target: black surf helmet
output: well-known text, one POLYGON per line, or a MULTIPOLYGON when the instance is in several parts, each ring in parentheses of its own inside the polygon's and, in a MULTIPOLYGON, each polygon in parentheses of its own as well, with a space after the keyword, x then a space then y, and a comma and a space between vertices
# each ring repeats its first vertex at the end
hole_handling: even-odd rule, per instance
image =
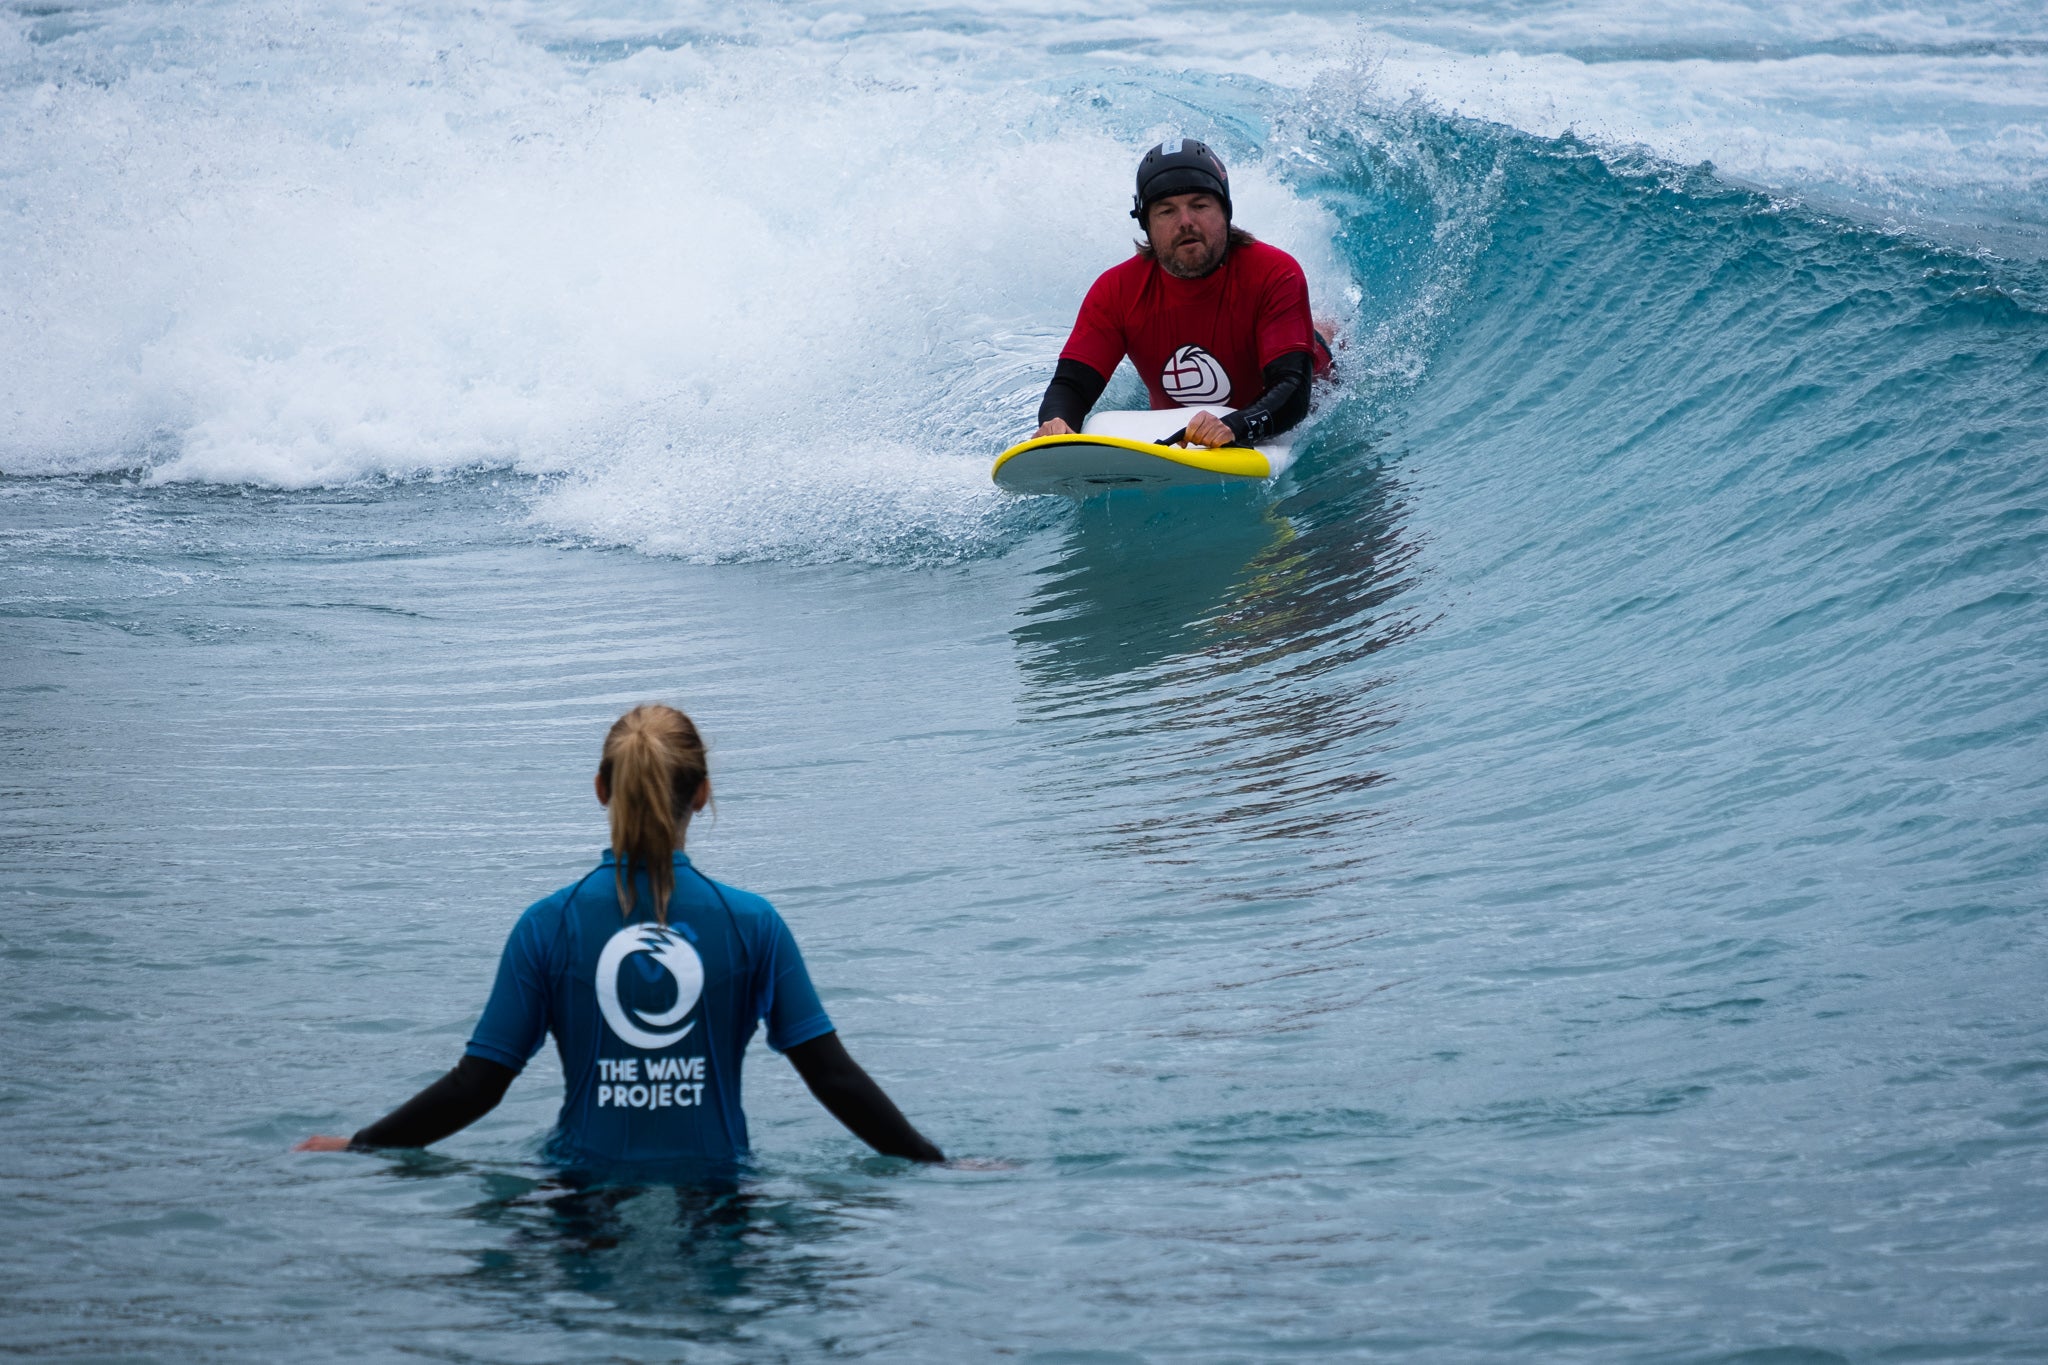
POLYGON ((1142 224, 1151 205, 1161 199, 1175 194, 1203 192, 1216 196, 1222 204, 1228 221, 1232 215, 1227 171, 1220 159, 1203 142, 1183 138, 1175 150, 1169 151, 1166 143, 1156 145, 1144 155, 1137 170, 1132 217, 1142 224))

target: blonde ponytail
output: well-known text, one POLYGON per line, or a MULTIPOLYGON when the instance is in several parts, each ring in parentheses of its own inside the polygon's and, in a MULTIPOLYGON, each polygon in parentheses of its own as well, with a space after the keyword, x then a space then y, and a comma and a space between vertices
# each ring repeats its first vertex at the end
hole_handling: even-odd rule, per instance
POLYGON ((681 842, 696 796, 709 774, 703 743, 693 722, 679 710, 660 704, 645 704, 628 711, 610 728, 604 744, 598 776, 609 791, 608 808, 618 894, 623 914, 630 919, 633 910, 635 866, 648 873, 656 921, 665 925, 674 883, 673 855, 681 842))

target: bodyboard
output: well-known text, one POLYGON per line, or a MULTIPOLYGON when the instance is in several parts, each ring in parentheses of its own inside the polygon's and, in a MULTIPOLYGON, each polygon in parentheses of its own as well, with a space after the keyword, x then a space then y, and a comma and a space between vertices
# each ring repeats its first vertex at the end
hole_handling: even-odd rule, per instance
POLYGON ((1292 460, 1286 445, 1272 442, 1262 448, 1228 447, 1212 449, 1158 445, 1157 441, 1180 429, 1197 409, 1225 416, 1231 409, 1209 407, 1097 413, 1089 418, 1082 433, 1034 438, 1013 446, 996 460, 991 476, 998 485, 1011 492, 1086 497, 1120 488, 1150 488, 1259 482, 1279 476, 1292 460))

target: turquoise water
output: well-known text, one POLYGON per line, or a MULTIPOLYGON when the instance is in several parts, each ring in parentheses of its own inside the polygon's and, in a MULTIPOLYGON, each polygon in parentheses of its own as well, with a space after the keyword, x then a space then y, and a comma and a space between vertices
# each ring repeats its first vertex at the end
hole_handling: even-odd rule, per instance
POLYGON ((2048 1355, 2048 1052, 2041 845, 2048 820, 2048 30, 2031 8, 1398 6, 754 9, 529 4, 494 12, 103 4, 0 9, 0 1013, 3 1350, 73 1360, 1978 1360, 2048 1355), (853 1051, 946 1150, 998 1168, 921 1171, 867 1155, 758 1047, 747 1085, 759 1170, 740 1192, 563 1190, 536 1157, 560 1090, 546 1054, 488 1119, 426 1155, 291 1156, 293 1140, 373 1119, 456 1057, 517 911, 586 867, 605 835, 587 780, 605 724, 646 697, 688 706, 712 740, 719 810, 691 841, 704 867, 779 903, 853 1051), (1286 482, 1260 494, 1020 503, 986 486, 991 455, 1024 427, 1085 283, 1127 248, 1120 200, 1135 151, 1182 128, 1225 149, 1247 226, 1297 253, 1350 342, 1286 482))

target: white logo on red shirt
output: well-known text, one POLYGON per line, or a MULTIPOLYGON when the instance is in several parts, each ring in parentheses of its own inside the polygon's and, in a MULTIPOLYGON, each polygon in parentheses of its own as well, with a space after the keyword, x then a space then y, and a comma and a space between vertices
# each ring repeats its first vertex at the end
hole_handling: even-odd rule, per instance
POLYGON ((612 1033, 630 1046, 653 1051, 671 1046, 693 1030, 695 1021, 673 1031, 661 1032, 680 1021, 697 1003, 703 988, 702 961, 688 941, 671 929, 643 922, 620 929, 607 943, 597 962, 595 986, 599 1008, 612 1033), (672 1008, 651 1015, 623 1004, 618 995, 618 976, 630 957, 645 952, 674 978, 678 992, 672 1008))
POLYGON ((1227 401, 1231 388, 1228 376, 1220 362, 1200 346, 1191 344, 1177 349, 1163 365, 1160 376, 1161 386, 1172 399, 1183 406, 1227 401))

